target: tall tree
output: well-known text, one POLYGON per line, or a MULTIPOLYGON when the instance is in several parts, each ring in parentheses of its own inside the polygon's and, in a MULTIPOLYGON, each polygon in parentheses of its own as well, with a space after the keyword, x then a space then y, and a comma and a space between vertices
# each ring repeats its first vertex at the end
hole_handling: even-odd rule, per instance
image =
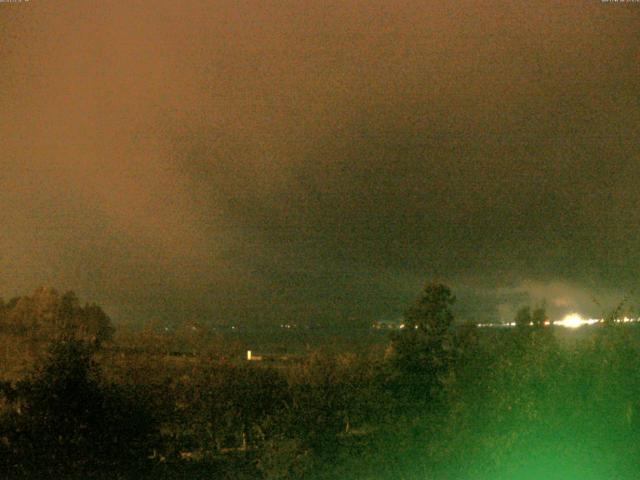
POLYGON ((412 377, 409 381, 404 381, 417 396, 425 398, 430 398, 434 388, 440 385, 445 375, 451 366, 454 354, 452 328, 454 317, 451 309, 456 299, 447 285, 431 282, 426 284, 423 291, 414 304, 405 314, 404 328, 392 336, 392 349, 394 362, 400 371, 412 377))
MULTIPOLYGON (((77 339, 53 342, 46 358, 12 393, 13 408, 0 417, 0 435, 11 447, 11 459, 0 470, 0 478, 13 478, 21 472, 24 478, 95 478, 95 473, 118 468, 129 469, 144 465, 157 437, 156 424, 145 399, 130 391, 104 381, 99 368, 92 358, 94 347, 77 339)), ((123 478, 115 473, 113 478, 123 478)))
POLYGON ((95 304, 86 304, 83 308, 73 290, 60 295, 55 289, 48 287, 40 287, 31 295, 22 296, 12 300, 5 305, 0 305, 0 323, 4 323, 5 328, 15 331, 48 338, 75 338, 89 341, 97 345, 112 338, 114 331, 111 321, 101 307, 95 304))
POLYGON ((526 328, 531 325, 532 319, 531 310, 529 306, 522 306, 517 312, 514 320, 517 328, 526 328))
POLYGON ((534 327, 539 328, 544 327, 545 322, 547 318, 545 307, 541 306, 534 309, 531 316, 531 320, 534 327))

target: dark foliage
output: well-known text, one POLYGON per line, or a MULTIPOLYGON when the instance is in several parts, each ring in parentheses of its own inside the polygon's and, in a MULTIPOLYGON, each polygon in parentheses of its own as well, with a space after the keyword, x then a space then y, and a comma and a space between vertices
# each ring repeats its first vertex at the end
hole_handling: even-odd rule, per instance
POLYGON ((27 334, 35 338, 58 339, 70 339, 74 338, 99 345, 104 342, 111 339, 114 333, 114 329, 109 318, 99 305, 93 304, 81 305, 76 295, 72 290, 60 295, 54 288, 40 287, 33 294, 14 298, 5 305, 0 302, 0 331, 27 334))
MULTIPOLYGON (((54 342, 46 358, 21 382, 0 381, 0 478, 197 479, 420 479, 496 479, 637 478, 640 471, 640 329, 635 325, 608 324, 587 329, 577 336, 558 335, 561 330, 545 325, 544 309, 522 309, 516 329, 479 329, 474 325, 454 325, 451 307, 455 298, 445 285, 428 284, 405 318, 405 329, 394 334, 385 353, 335 355, 317 351, 290 363, 246 362, 213 355, 182 332, 179 340, 199 347, 181 355, 142 349, 115 370, 116 356, 109 357, 92 342, 72 338, 54 342)), ((189 336, 203 330, 188 327, 189 336)), ((62 301, 73 310, 74 300, 62 301)))
POLYGON ((120 387, 101 383, 100 373, 92 358, 92 347, 77 340, 53 343, 44 364, 28 379, 17 385, 13 397, 5 396, 14 405, 2 418, 0 426, 7 450, 3 467, 6 477, 37 477, 46 475, 56 478, 75 478, 106 471, 133 470, 140 468, 151 452, 155 430, 151 413, 145 409, 145 400, 120 387))

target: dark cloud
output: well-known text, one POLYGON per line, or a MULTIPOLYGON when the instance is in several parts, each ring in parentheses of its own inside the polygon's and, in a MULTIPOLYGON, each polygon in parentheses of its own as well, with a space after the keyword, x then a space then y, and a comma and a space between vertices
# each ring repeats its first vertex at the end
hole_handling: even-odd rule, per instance
POLYGON ((520 303, 545 301, 558 315, 569 309, 596 310, 592 296, 614 303, 635 287, 640 258, 638 238, 640 161, 637 127, 640 123, 640 10, 633 4, 547 2, 485 6, 473 1, 426 5, 422 2, 180 2, 128 3, 116 6, 70 1, 2 4, 0 57, 7 73, 0 77, 2 160, 0 195, 4 227, 0 237, 1 290, 7 296, 46 284, 77 290, 82 297, 98 300, 118 319, 195 317, 221 321, 276 321, 281 318, 317 321, 365 321, 398 316, 428 278, 446 281, 458 291, 461 318, 508 317, 520 303))

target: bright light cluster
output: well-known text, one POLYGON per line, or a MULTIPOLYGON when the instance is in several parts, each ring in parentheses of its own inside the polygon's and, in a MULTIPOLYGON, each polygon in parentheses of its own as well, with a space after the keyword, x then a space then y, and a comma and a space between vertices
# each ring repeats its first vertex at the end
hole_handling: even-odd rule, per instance
MULTIPOLYGON (((560 320, 553 322, 553 325, 574 329, 586 325, 592 325, 604 322, 604 319, 586 318, 583 317, 579 314, 574 312, 567 315, 560 320)), ((499 324, 487 323, 478 324, 478 327, 515 327, 517 323, 513 322, 503 323, 499 324)), ((636 323, 640 321, 640 318, 631 318, 624 316, 626 317, 614 319, 612 323, 636 323)), ((552 323, 545 321, 543 325, 548 326, 552 323)), ((534 324, 530 323, 531 327, 534 324)))
POLYGON ((576 328, 580 327, 584 325, 592 325, 601 321, 598 319, 587 319, 583 318, 580 314, 576 313, 570 313, 561 320, 555 322, 555 324, 569 328, 576 328))

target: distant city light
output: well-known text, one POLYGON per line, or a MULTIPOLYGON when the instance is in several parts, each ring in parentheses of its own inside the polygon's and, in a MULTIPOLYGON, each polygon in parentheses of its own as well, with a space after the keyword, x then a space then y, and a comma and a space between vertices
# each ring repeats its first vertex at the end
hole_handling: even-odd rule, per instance
MULTIPOLYGON (((573 312, 566 315, 561 319, 553 321, 551 320, 545 320, 543 323, 544 327, 558 326, 572 329, 576 329, 585 325, 593 325, 605 323, 605 319, 599 318, 586 318, 577 312, 573 312)), ((403 323, 385 322, 375 322, 370 326, 375 329, 405 329, 409 326, 403 323)), ((517 327, 516 322, 495 323, 477 323, 476 326, 482 328, 508 328, 517 327)), ((620 318, 610 319, 607 321, 616 324, 621 324, 636 323, 640 322, 640 318, 632 318, 625 316, 620 318)), ((531 321, 528 325, 532 327, 535 325, 531 321)), ((291 328, 286 325, 281 325, 282 328, 291 328)), ((418 329, 417 325, 413 328, 418 329)))
MULTIPOLYGON (((558 326, 575 329, 585 325, 592 325, 604 323, 604 319, 590 318, 585 318, 581 315, 579 313, 573 312, 554 322, 547 321, 543 322, 545 326, 558 326)), ((516 322, 508 322, 506 323, 482 323, 476 325, 479 327, 516 327, 516 322)), ((636 318, 630 318, 626 316, 625 317, 613 319, 612 322, 616 324, 625 323, 637 323, 640 319, 636 318)))
POLYGON ((584 325, 590 325, 598 322, 600 320, 594 319, 587 319, 583 318, 580 314, 576 313, 570 313, 561 320, 557 321, 556 324, 569 328, 578 328, 584 325))

